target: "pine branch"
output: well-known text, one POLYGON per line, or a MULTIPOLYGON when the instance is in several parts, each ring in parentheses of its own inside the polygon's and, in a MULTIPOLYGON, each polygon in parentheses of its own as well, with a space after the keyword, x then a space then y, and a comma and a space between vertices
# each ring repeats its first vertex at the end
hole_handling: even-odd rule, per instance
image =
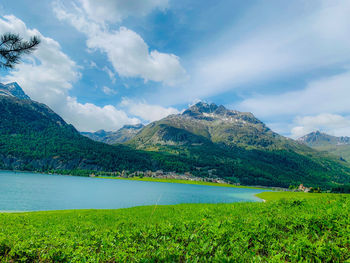
POLYGON ((17 34, 7 33, 2 35, 0 39, 0 68, 8 68, 12 69, 17 64, 20 62, 20 59, 23 54, 28 54, 34 51, 40 43, 40 39, 36 36, 32 37, 29 41, 25 41, 17 34))

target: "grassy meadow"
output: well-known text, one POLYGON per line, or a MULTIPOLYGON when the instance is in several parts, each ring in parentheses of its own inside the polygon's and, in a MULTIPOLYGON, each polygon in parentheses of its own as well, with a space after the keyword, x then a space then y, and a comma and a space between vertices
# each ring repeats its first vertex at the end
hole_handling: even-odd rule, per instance
POLYGON ((161 261, 172 262, 305 262, 345 262, 350 260, 350 196, 334 194, 311 194, 287 192, 267 192, 257 195, 268 201, 264 203, 202 204, 188 204, 169 206, 150 206, 113 210, 78 210, 20 213, 0 213, 0 262, 157 262, 161 261))

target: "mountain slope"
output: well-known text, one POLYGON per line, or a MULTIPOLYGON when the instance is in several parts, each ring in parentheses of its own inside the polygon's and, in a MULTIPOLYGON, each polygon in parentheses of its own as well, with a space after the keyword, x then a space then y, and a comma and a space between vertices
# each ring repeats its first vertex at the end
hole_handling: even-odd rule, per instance
POLYGON ((298 141, 308 146, 320 151, 324 151, 340 157, 349 162, 350 162, 350 137, 338 137, 330 135, 317 131, 306 135, 298 139, 298 141))
POLYGON ((67 169, 101 170, 110 171, 129 169, 131 170, 146 169, 155 169, 148 155, 128 148, 124 146, 111 146, 93 141, 81 135, 72 125, 68 125, 64 120, 45 105, 33 101, 29 99, 21 99, 11 96, 0 96, 0 168, 7 169, 32 170, 67 169))
POLYGON ((349 167, 342 162, 326 154, 318 152, 306 146, 279 135, 272 131, 252 114, 229 110, 222 106, 218 106, 214 104, 198 103, 181 114, 169 116, 159 121, 149 124, 131 140, 127 144, 135 148, 155 152, 163 152, 177 156, 184 156, 197 162, 197 168, 204 175, 214 174, 229 180, 246 184, 272 185, 285 186, 302 182, 311 185, 326 185, 333 181, 343 183, 349 181, 349 167))
POLYGON ((228 110, 221 106, 200 103, 190 108, 182 114, 169 116, 157 122, 152 123, 143 128, 136 136, 124 145, 113 146, 93 141, 82 135, 71 125, 67 124, 64 120, 45 105, 32 101, 16 87, 15 92, 7 86, 0 97, 0 169, 13 169, 42 171, 55 170, 126 171, 131 172, 153 170, 174 171, 180 173, 188 172, 193 175, 204 177, 223 178, 229 181, 243 184, 287 187, 291 184, 305 183, 304 185, 329 187, 335 184, 349 182, 350 169, 345 163, 274 133, 251 114, 228 110))
POLYGON ((222 106, 218 106, 214 104, 198 103, 182 113, 177 115, 171 115, 146 127, 139 135, 135 137, 135 141, 146 140, 155 140, 155 138, 148 138, 150 130, 154 130, 154 127, 160 125, 165 125, 174 127, 185 130, 193 134, 204 137, 214 143, 220 143, 229 146, 239 146, 247 148, 262 148, 271 147, 275 148, 281 144, 289 143, 287 139, 273 132, 262 122, 256 118, 250 113, 245 113, 229 110, 222 106))
POLYGON ((101 142, 109 144, 123 143, 133 138, 144 126, 143 124, 137 124, 135 125, 125 125, 120 129, 115 132, 107 132, 103 130, 100 130, 96 132, 81 132, 81 134, 95 141, 101 142))

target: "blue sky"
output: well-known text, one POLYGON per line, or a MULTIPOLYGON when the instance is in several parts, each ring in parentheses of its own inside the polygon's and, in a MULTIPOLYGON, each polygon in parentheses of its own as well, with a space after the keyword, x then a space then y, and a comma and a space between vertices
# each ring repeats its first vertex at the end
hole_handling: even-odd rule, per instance
POLYGON ((47 104, 67 121, 83 131, 115 130, 126 124, 147 123, 181 111, 198 100, 222 104, 231 109, 252 112, 274 130, 286 136, 297 137, 317 129, 336 135, 350 135, 350 18, 350 1, 326 0, 265 1, 157 0, 73 0, 39 0, 30 2, 23 0, 3 0, 0 4, 0 32, 18 32, 25 38, 38 34, 43 39, 40 48, 13 71, 1 73, 1 82, 17 81, 31 98, 47 104))

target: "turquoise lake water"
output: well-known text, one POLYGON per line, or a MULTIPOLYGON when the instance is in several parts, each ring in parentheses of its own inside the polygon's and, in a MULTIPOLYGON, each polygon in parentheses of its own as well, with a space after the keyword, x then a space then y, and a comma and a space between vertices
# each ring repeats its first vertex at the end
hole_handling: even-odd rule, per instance
POLYGON ((146 205, 168 205, 184 203, 227 203, 245 201, 262 201, 254 195, 263 191, 254 189, 193 185, 170 183, 147 182, 135 181, 92 178, 71 176, 50 175, 16 172, 0 171, 0 211, 37 211, 52 210, 75 209, 112 209, 123 208, 146 205))

